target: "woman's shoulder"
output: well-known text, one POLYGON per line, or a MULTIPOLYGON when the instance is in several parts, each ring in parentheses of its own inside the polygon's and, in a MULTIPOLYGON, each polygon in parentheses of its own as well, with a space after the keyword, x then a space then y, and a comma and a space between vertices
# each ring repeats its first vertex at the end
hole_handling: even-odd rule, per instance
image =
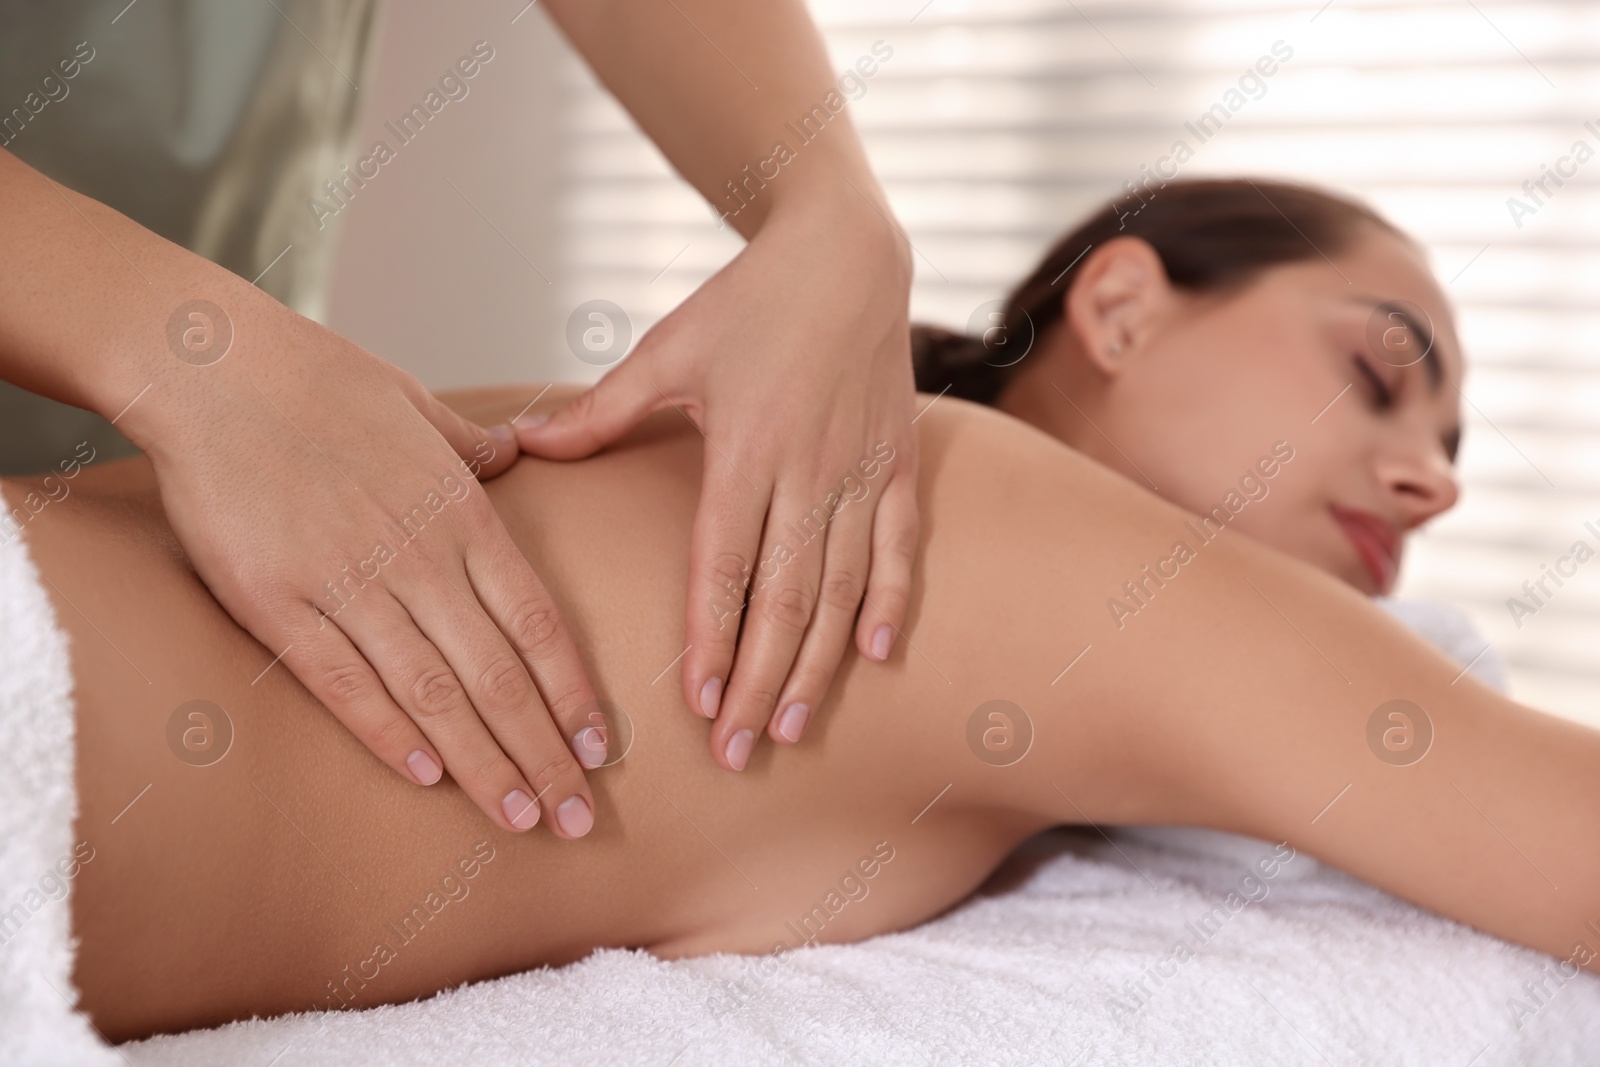
POLYGON ((966 400, 919 394, 916 422, 920 440, 920 463, 925 478, 934 477, 941 483, 959 484, 961 493, 975 499, 992 491, 1014 497, 1018 493, 1044 500, 1058 497, 1063 492, 1087 491, 1155 497, 1139 486, 1082 454, 1042 430, 998 409, 966 400))

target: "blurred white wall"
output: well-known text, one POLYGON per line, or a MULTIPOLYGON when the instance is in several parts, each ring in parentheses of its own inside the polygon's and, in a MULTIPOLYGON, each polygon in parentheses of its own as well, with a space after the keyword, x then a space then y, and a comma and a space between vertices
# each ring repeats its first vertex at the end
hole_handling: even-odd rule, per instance
POLYGON ((562 70, 573 62, 564 43, 536 6, 521 15, 527 0, 462 0, 446 4, 388 0, 383 13, 373 78, 360 88, 363 105, 361 156, 381 137, 396 154, 350 201, 334 223, 342 227, 328 314, 330 326, 418 376, 431 387, 533 380, 560 376, 551 354, 565 317, 557 309, 557 283, 563 270, 555 235, 562 128, 562 70), (413 141, 403 144, 384 124, 398 121, 480 39, 495 53, 470 82, 466 97, 448 102, 413 141))

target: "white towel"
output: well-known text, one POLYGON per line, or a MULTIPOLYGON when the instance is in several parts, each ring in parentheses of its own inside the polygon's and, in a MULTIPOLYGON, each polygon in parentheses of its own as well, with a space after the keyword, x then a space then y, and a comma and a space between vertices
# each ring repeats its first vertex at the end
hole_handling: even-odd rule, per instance
MULTIPOLYGON (((66 902, 47 897, 0 950, 0 1064, 161 1065, 472 1064, 477 1067, 583 1062, 675 1065, 783 1062, 903 1064, 1440 1064, 1465 1066, 1593 1064, 1600 1044, 1600 979, 1563 974, 1555 960, 1450 923, 1298 854, 1286 860, 1267 843, 1201 831, 1151 829, 1114 832, 1114 843, 1074 830, 1043 835, 1018 853, 978 895, 931 923, 855 945, 809 947, 771 963, 735 955, 665 962, 638 951, 605 950, 563 969, 544 968, 451 990, 422 1002, 360 1011, 259 1020, 105 1048, 69 1006, 71 953, 66 902)), ((74 812, 70 679, 65 640, 19 539, 0 546, 0 903, 22 902, 71 850, 74 812)))
POLYGON ((43 1067, 55 1064, 89 1067, 120 1062, 116 1054, 97 1039, 83 1016, 72 1010, 78 998, 71 976, 74 947, 71 938, 67 872, 77 873, 72 832, 77 810, 72 683, 66 636, 56 622, 53 608, 26 548, 22 532, 0 506, 0 1063, 43 1067))

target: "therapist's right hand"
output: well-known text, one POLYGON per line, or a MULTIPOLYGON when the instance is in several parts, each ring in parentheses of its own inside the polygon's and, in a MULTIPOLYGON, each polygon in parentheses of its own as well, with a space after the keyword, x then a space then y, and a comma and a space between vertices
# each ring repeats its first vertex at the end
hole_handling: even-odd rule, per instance
POLYGON ((593 798, 582 772, 605 761, 605 727, 576 647, 550 594, 518 551, 477 481, 507 470, 519 452, 506 427, 493 434, 449 411, 412 377, 246 286, 213 297, 228 323, 213 323, 203 308, 180 335, 197 348, 193 365, 182 357, 118 423, 152 460, 170 524, 204 582, 227 611, 259 640, 287 668, 372 752, 409 781, 430 786, 446 771, 496 825, 517 832, 543 821, 561 838, 582 837, 593 823, 593 798), (232 327, 233 348, 213 364, 204 349, 232 327))

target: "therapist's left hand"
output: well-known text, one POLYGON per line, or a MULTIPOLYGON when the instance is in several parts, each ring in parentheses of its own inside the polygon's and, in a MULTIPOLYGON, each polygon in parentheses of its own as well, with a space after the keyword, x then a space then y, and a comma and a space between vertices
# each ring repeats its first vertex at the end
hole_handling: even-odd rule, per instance
POLYGON ((516 428, 524 451, 549 458, 580 459, 617 440, 653 411, 675 406, 705 437, 701 498, 692 531, 683 687, 690 708, 713 719, 712 754, 723 767, 742 771, 763 728, 778 742, 796 742, 826 693, 853 632, 860 654, 876 661, 888 657, 906 617, 918 531, 915 397, 908 339, 909 247, 882 207, 845 185, 839 197, 776 205, 740 254, 644 336, 633 353, 601 381, 540 425, 525 418, 516 428))

